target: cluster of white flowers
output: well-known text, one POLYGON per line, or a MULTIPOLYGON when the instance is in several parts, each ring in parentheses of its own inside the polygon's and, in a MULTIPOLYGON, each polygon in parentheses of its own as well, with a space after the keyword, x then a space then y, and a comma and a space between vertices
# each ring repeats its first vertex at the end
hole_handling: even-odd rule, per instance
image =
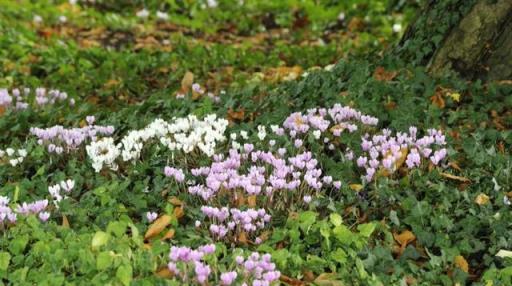
POLYGON ((64 198, 66 198, 66 195, 62 196, 64 195, 60 192, 63 191, 66 193, 70 193, 74 187, 75 185, 75 181, 70 179, 66 180, 64 180, 60 182, 59 183, 48 187, 48 190, 50 194, 54 200, 54 203, 57 207, 58 209, 58 205, 57 203, 61 201, 64 198))
MULTIPOLYGON (((149 17, 150 16, 150 12, 146 9, 145 8, 136 12, 136 16, 139 18, 145 19, 149 17)), ((157 19, 164 21, 168 20, 169 18, 169 14, 165 12, 161 11, 156 11, 156 15, 157 19)))
POLYGON ((107 138, 92 143, 86 147, 89 156, 93 162, 94 169, 99 172, 105 165, 114 170, 117 169, 116 159, 121 155, 124 162, 131 161, 139 159, 144 146, 151 143, 159 142, 173 151, 182 151, 186 153, 190 153, 197 148, 209 157, 213 156, 218 142, 222 142, 226 140, 224 134, 229 122, 221 118, 217 118, 216 114, 207 115, 202 121, 193 115, 181 118, 173 118, 170 123, 162 119, 157 119, 143 129, 129 131, 127 135, 123 137, 118 145, 115 145, 112 138, 107 138))
POLYGON ((86 147, 87 154, 92 159, 92 165, 96 172, 98 172, 105 166, 106 166, 113 170, 117 170, 118 166, 115 162, 116 158, 120 155, 120 151, 118 147, 114 144, 114 140, 110 137, 107 137, 100 140, 92 142, 86 147))
POLYGON ((18 149, 16 150, 12 148, 8 148, 4 150, 0 149, 0 162, 5 161, 9 163, 10 165, 14 167, 23 162, 23 161, 27 155, 27 151, 24 149, 18 149))
POLYGON ((217 142, 222 142, 226 139, 224 133, 228 125, 228 120, 218 118, 215 114, 207 115, 203 120, 199 120, 196 116, 192 115, 182 118, 175 118, 169 123, 161 119, 157 119, 145 128, 141 130, 130 131, 122 140, 122 155, 124 161, 134 160, 140 157, 140 154, 145 143, 152 139, 156 139, 173 151, 182 151, 186 153, 192 152, 195 148, 199 148, 205 154, 210 157, 214 155, 217 142))

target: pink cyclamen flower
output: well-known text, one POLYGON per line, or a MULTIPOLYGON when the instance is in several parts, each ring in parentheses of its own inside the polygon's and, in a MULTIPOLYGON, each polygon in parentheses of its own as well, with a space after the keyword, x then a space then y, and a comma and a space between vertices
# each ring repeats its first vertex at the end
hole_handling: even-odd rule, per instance
POLYGON ((49 212, 40 212, 38 216, 39 218, 42 222, 46 222, 49 218, 50 216, 49 212))
POLYGON ((153 223, 154 219, 155 221, 158 215, 156 212, 147 212, 146 215, 146 217, 148 221, 149 222, 151 223, 152 221, 153 223))

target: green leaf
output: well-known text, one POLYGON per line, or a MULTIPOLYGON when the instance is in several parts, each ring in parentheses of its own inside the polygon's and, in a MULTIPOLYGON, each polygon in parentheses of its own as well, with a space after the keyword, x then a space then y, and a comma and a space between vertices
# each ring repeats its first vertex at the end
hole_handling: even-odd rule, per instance
POLYGON ((343 223, 343 219, 342 218, 339 214, 335 213, 331 213, 329 217, 331 222, 334 226, 338 226, 342 224, 343 223))
POLYGON ((91 245, 93 249, 96 249, 101 246, 107 243, 110 237, 108 233, 101 231, 97 231, 93 237, 91 245))
POLYGON ((109 252, 101 252, 98 256, 96 262, 96 266, 97 270, 103 270, 107 268, 112 265, 113 259, 109 252))
POLYGON ((346 245, 350 245, 353 241, 356 236, 356 235, 349 230, 345 225, 341 225, 334 228, 333 231, 334 234, 336 239, 340 242, 346 245))
POLYGON ((12 240, 10 243, 9 248, 10 252, 14 254, 20 254, 25 248, 27 244, 29 239, 27 235, 20 235, 12 240))
POLYGON ((6 252, 0 252, 0 270, 7 270, 8 266, 9 266, 11 257, 10 253, 6 252))
POLYGON ((117 269, 116 276, 122 283, 122 284, 126 286, 129 285, 132 279, 132 267, 129 265, 122 265, 117 269))
POLYGON ((359 225, 357 228, 360 232, 360 234, 366 237, 370 237, 373 232, 374 232, 376 225, 376 223, 372 222, 373 223, 368 223, 359 225))
POLYGON ((314 224, 316 220, 316 218, 318 214, 312 211, 308 211, 300 213, 299 218, 299 225, 302 230, 302 231, 307 232, 310 226, 314 224))

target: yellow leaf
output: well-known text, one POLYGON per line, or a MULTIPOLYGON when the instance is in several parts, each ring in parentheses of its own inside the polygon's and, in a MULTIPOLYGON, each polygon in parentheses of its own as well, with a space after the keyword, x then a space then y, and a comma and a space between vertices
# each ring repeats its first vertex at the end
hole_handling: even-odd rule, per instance
POLYGON ((364 187, 360 184, 351 184, 349 185, 350 189, 351 189, 357 192, 358 192, 364 187))
POLYGON ((469 267, 468 263, 464 257, 460 255, 459 255, 457 256, 456 256, 454 261, 456 266, 465 272, 468 273, 469 269, 469 267))
POLYGON ((482 193, 480 194, 476 197, 475 202, 476 203, 479 205, 484 205, 488 203, 489 201, 489 197, 486 195, 482 193))
POLYGON ((456 93, 451 93, 447 95, 449 96, 456 102, 460 102, 460 95, 461 97, 460 93, 454 92, 456 93))
POLYGON ((171 221, 172 217, 168 215, 163 215, 153 222, 149 227, 144 237, 146 239, 148 239, 157 235, 163 231, 167 225, 169 225, 171 221))

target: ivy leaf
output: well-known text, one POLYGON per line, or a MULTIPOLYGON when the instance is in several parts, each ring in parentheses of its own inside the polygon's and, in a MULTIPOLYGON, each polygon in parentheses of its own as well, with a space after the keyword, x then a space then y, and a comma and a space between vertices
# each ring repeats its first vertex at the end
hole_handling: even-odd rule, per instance
POLYGON ((116 273, 116 277, 121 281, 123 285, 127 286, 130 285, 130 284, 132 280, 132 267, 129 265, 122 265, 117 269, 116 273))
POLYGON ((10 253, 6 252, 0 252, 0 270, 7 270, 8 266, 9 266, 11 257, 10 253))
POLYGON ((108 241, 110 237, 108 233, 101 231, 97 231, 99 232, 96 232, 92 240, 92 241, 91 245, 93 249, 96 249, 103 245, 105 245, 108 241))

